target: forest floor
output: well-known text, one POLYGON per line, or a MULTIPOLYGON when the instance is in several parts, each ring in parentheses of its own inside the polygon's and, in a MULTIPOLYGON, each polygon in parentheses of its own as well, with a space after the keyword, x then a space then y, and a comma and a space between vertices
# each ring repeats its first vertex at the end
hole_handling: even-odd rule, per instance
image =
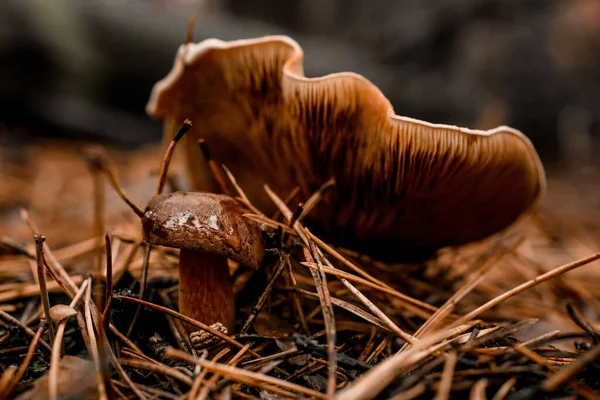
MULTIPOLYGON (((343 249, 334 250, 310 237, 308 243, 295 239, 298 233, 291 228, 285 245, 273 248, 259 272, 248 271, 230 262, 237 307, 237 330, 230 337, 214 337, 208 342, 192 343, 183 328, 177 309, 177 252, 154 246, 147 261, 148 279, 142 307, 137 304, 147 248, 141 237, 139 221, 107 184, 92 172, 82 156, 85 143, 46 141, 33 146, 0 149, 0 398, 48 398, 49 386, 55 387, 60 398, 108 398, 325 398, 334 391, 340 399, 409 398, 600 398, 600 171, 590 169, 578 174, 550 174, 545 195, 535 212, 501 234, 470 246, 442 249, 434 258, 420 265, 387 265, 343 249), (68 315, 68 309, 53 306, 72 303, 77 316, 65 320, 63 341, 51 338, 41 300, 48 291, 49 306, 68 315), (99 265, 104 272, 106 264, 105 230, 110 235, 112 290, 111 296, 90 289, 99 265), (40 284, 34 234, 45 236, 46 290, 40 284), (51 362, 51 349, 64 356, 51 362), (105 305, 107 322, 97 311, 105 305)), ((162 153, 154 146, 131 151, 106 148, 106 154, 115 162, 124 191, 137 206, 145 205, 154 192, 162 153)), ((175 155, 171 169, 170 187, 187 187, 182 157, 175 155)), ((284 219, 273 217, 265 225, 275 227, 284 219)))

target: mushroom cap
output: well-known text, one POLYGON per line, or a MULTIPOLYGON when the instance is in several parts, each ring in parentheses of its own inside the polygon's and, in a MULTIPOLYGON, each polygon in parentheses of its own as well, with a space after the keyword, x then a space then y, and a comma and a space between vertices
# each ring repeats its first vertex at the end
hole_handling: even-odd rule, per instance
POLYGON ((264 255, 264 247, 262 239, 262 233, 254 223, 242 215, 246 212, 232 197, 217 194, 194 192, 177 192, 153 197, 149 203, 142 220, 144 239, 151 244, 175 248, 197 250, 221 256, 255 269, 261 265, 264 255))
POLYGON ((49 309, 49 316, 52 321, 57 324, 66 319, 77 314, 77 312, 75 309, 68 305, 61 304, 57 304, 49 309))
POLYGON ((388 261, 426 258, 441 247, 463 244, 485 238, 508 227, 534 207, 544 190, 545 176, 542 164, 530 140, 518 130, 503 126, 485 131, 431 123, 396 115, 390 103, 378 88, 362 76, 349 72, 337 73, 315 78, 304 77, 302 63, 303 53, 298 43, 285 36, 269 36, 260 38, 227 42, 214 39, 183 45, 178 50, 173 68, 165 78, 155 84, 146 109, 150 116, 165 119, 165 141, 170 139, 181 120, 188 118, 202 129, 187 136, 187 158, 197 190, 217 191, 197 145, 195 134, 206 139, 214 159, 230 168, 254 205, 266 213, 274 208, 261 188, 265 182, 283 198, 298 185, 301 193, 295 201, 304 201, 322 184, 333 176, 337 184, 304 220, 311 230, 330 242, 388 261))

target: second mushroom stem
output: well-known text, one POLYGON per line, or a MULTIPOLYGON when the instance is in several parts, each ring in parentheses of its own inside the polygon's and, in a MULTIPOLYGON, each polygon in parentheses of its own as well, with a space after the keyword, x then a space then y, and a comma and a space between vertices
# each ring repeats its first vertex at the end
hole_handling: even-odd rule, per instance
MULTIPOLYGON (((179 309, 181 313, 209 325, 219 322, 225 326, 229 333, 233 332, 235 320, 234 302, 232 296, 233 289, 229 271, 227 259, 223 257, 196 250, 182 249, 180 253, 179 278, 180 285, 179 300, 179 309)), ((187 326, 189 332, 197 331, 197 327, 187 326)))

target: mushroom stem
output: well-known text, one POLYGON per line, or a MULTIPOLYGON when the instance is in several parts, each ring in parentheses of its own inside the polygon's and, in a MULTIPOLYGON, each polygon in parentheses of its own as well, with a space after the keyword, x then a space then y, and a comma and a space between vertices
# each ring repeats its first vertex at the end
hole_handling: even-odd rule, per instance
MULTIPOLYGON (((218 322, 222 323, 227 329, 230 335, 234 332, 235 314, 232 284, 227 261, 224 257, 197 250, 181 249, 179 267, 179 311, 183 314, 208 325, 218 322)), ((192 332, 198 329, 187 324, 188 331, 192 332)))

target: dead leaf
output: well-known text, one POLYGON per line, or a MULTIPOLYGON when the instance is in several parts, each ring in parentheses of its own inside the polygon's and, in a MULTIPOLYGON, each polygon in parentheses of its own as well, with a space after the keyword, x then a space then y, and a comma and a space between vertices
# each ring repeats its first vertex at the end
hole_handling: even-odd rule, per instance
MULTIPOLYGON (((92 361, 72 356, 66 355, 59 361, 58 378, 58 397, 62 400, 88 400, 97 399, 98 395, 97 396, 94 368, 92 361)), ((48 386, 49 374, 45 374, 34 382, 32 389, 20 395, 16 400, 34 400, 48 398, 48 386)))

